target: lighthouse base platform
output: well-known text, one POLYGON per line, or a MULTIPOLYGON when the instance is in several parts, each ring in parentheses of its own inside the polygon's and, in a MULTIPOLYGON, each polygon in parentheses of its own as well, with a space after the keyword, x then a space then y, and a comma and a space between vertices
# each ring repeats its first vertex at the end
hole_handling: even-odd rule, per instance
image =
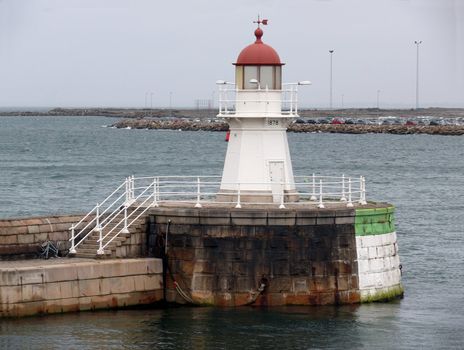
MULTIPOLYGON (((216 202, 223 203, 258 203, 279 203, 281 200, 282 192, 272 194, 274 193, 271 190, 267 191, 254 191, 246 190, 240 191, 240 197, 239 199, 238 191, 234 190, 221 189, 219 193, 216 196, 216 202)), ((294 190, 283 190, 283 199, 284 203, 295 202, 299 202, 299 194, 294 190)))
POLYGON ((275 206, 251 205, 238 209, 216 205, 196 209, 169 205, 150 210, 148 226, 149 241, 155 256, 165 260, 166 297, 168 301, 183 304, 226 306, 254 305, 258 306, 347 304, 387 300, 402 296, 401 271, 394 222, 394 207, 385 203, 368 203, 370 204, 347 209, 345 205, 334 205, 321 210, 315 207, 295 206, 277 210, 275 206))

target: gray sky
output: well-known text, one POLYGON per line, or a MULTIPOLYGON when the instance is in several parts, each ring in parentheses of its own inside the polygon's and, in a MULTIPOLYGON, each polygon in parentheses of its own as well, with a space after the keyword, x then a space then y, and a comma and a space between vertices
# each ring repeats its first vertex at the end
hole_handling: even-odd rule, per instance
POLYGON ((242 48, 253 42, 254 21, 258 12, 270 22, 264 29, 263 41, 275 48, 284 62, 284 81, 312 80, 313 85, 300 90, 300 105, 308 107, 327 107, 329 103, 329 49, 334 49, 334 107, 340 107, 342 94, 346 106, 374 107, 379 89, 381 107, 413 107, 415 102, 415 83, 416 49, 413 40, 422 40, 420 55, 420 106, 464 106, 464 0, 238 0, 230 1, 184 0, 0 0, 0 107, 23 106, 91 106, 144 107, 146 91, 153 92, 153 106, 168 107, 170 90, 174 106, 194 106, 194 99, 211 99, 217 79, 234 80, 234 69, 232 65, 242 48))

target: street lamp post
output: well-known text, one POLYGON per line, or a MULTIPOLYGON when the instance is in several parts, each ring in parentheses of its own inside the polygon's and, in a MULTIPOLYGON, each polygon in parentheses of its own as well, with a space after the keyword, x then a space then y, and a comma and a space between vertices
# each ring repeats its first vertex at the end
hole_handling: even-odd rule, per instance
POLYGON ((333 50, 329 50, 330 56, 330 102, 329 104, 331 110, 333 107, 333 56, 334 50, 332 49, 333 50))
POLYGON ((151 92, 150 95, 150 109, 153 109, 153 98, 154 92, 151 92))
POLYGON ((170 92, 169 93, 169 106, 171 117, 173 113, 172 112, 172 94, 174 93, 170 92))
POLYGON ((420 108, 419 107, 419 47, 421 43, 422 45, 422 41, 415 41, 414 43, 416 46, 416 109, 420 108))
POLYGON ((377 90, 377 109, 379 109, 380 103, 379 105, 380 98, 380 94, 381 90, 377 90))

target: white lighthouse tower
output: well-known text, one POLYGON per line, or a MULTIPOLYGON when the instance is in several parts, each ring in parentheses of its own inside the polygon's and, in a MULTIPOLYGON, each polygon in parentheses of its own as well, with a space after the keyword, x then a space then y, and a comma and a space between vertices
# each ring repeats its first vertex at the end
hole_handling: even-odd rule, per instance
POLYGON ((273 48, 262 41, 263 31, 260 26, 268 21, 257 19, 258 27, 255 31, 256 41, 241 51, 235 64, 236 70, 235 88, 231 88, 232 83, 217 81, 220 86, 219 112, 218 117, 223 117, 228 122, 230 133, 218 200, 223 201, 236 201, 239 194, 241 202, 269 203, 282 201, 284 195, 285 201, 297 199, 292 166, 286 132, 288 125, 297 115, 297 85, 309 84, 309 82, 290 84, 282 84, 282 63, 278 54, 273 48))

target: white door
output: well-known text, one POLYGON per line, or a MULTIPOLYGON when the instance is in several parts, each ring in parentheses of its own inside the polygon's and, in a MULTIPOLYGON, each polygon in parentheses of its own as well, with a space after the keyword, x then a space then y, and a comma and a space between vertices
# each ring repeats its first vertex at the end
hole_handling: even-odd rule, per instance
POLYGON ((269 161, 269 174, 271 185, 271 189, 273 197, 273 203, 280 203, 282 198, 285 180, 284 165, 284 161, 269 161))

